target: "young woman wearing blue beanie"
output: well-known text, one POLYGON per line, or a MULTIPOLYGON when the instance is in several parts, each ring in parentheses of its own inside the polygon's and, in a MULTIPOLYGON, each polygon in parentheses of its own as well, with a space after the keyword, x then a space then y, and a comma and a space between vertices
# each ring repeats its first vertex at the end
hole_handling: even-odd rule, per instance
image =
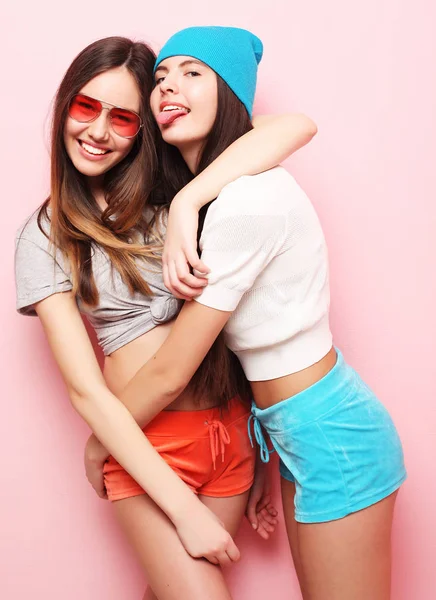
MULTIPOLYGON (((195 560, 184 550, 181 540, 197 555, 207 552, 210 559, 225 563, 238 558, 238 550, 218 519, 220 515, 232 534, 236 531, 243 515, 254 474, 254 455, 245 432, 250 410, 235 394, 243 392, 246 383, 229 358, 225 345, 219 343, 206 358, 189 388, 143 432, 117 397, 168 335, 180 304, 162 283, 161 249, 167 211, 166 188, 157 176, 156 127, 148 103, 153 84, 154 53, 145 44, 113 36, 91 44, 76 57, 62 81, 54 103, 50 198, 28 219, 17 235, 16 258, 17 307, 21 314, 39 316, 64 379, 73 406, 94 432, 86 446, 86 474, 100 496, 116 500, 113 504, 133 542, 161 600, 230 598, 220 570, 208 562, 195 560), (105 355, 103 377, 80 314, 84 314, 94 328, 105 355), (220 380, 210 377, 219 368, 220 380), (95 442, 98 436, 108 450, 95 442)), ((254 173, 268 169, 309 140, 315 131, 311 121, 301 115, 272 118, 239 140, 184 189, 178 198, 194 208, 216 197, 222 187, 245 172, 254 173)), ((264 526, 271 527, 271 516, 264 526)))
MULTIPOLYGON (((194 300, 185 304, 166 341, 123 392, 121 398, 140 424, 148 422, 184 389, 222 329, 228 346, 237 356, 251 385, 254 400, 248 435, 260 444, 260 467, 270 459, 264 431, 279 455, 284 510, 292 554, 305 600, 388 600, 390 596, 390 533, 397 490, 406 478, 401 443, 388 412, 333 345, 329 324, 329 282, 326 244, 318 218, 306 194, 282 167, 252 176, 243 176, 225 187, 214 202, 199 212, 199 245, 202 260, 192 259, 207 285, 194 300)), ((162 135, 161 161, 168 200, 228 146, 251 128, 250 119, 258 63, 262 55, 262 44, 254 34, 237 28, 199 27, 181 31, 168 41, 157 58, 151 106, 162 135)), ((171 250, 164 258, 164 277, 169 288, 188 298, 194 276, 187 272, 186 257, 196 255, 192 248, 174 256, 171 250)), ((258 525, 254 510, 264 493, 260 477, 252 490, 248 509, 255 529, 258 525)), ((183 210, 183 201, 171 207, 169 229, 176 230, 183 210)))

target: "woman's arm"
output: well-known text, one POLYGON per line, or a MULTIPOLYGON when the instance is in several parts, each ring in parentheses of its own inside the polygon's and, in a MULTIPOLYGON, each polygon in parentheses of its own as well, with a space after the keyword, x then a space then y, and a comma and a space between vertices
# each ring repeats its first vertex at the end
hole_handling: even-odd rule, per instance
POLYGON ((272 168, 280 163, 309 142, 317 132, 317 128, 314 122, 308 117, 302 114, 286 114, 284 115, 261 115, 253 118, 253 129, 242 136, 234 142, 203 171, 184 187, 176 197, 180 197, 194 206, 197 211, 203 206, 217 197, 224 186, 243 175, 254 175, 272 168))
POLYGON ((288 234, 288 215, 291 198, 289 189, 271 173, 272 178, 267 188, 265 182, 261 185, 256 177, 232 183, 223 193, 223 201, 214 205, 212 218, 207 227, 207 235, 203 241, 202 251, 212 269, 209 284, 197 300, 185 303, 167 338, 155 354, 134 376, 119 396, 140 426, 144 426, 180 394, 187 385, 220 332, 224 327, 246 292, 250 290, 259 276, 282 249, 288 234), (268 210, 258 211, 265 203, 265 196, 274 194, 274 200, 267 205, 268 210), (232 235, 238 238, 232 241, 232 235))
MULTIPOLYGON (((196 302, 185 304, 176 320, 168 337, 156 353, 135 375, 120 394, 119 398, 141 429, 145 426, 183 392, 195 372, 232 313, 213 309, 196 302)), ((100 470, 106 458, 111 454, 116 456, 96 431, 95 435, 89 438, 86 450, 86 459, 90 465, 94 464, 100 470)), ((91 482, 96 492, 98 486, 91 482)))
POLYGON ((205 306, 197 302, 190 302, 185 304, 175 322, 168 337, 154 355, 135 375, 120 395, 120 399, 142 429, 157 415, 183 392, 222 329, 230 317, 232 313, 218 310, 205 306))
POLYGON ((243 175, 253 175, 272 168, 309 142, 317 132, 316 124, 302 113, 274 116, 258 116, 253 119, 254 128, 232 144, 210 165, 179 192, 171 203, 163 259, 165 284, 173 294, 186 300, 196 297, 207 282, 190 274, 190 267, 199 272, 208 273, 209 269, 200 259, 197 252, 197 244, 198 212, 201 207, 217 197, 223 187, 243 175))
MULTIPOLYGON (((232 539, 220 524, 212 512, 203 505, 160 456, 150 443, 126 408, 107 388, 72 293, 68 292, 54 295, 36 304, 35 308, 44 328, 51 349, 64 379, 73 407, 88 424, 103 445, 146 491, 168 516, 174 524, 185 548, 194 557, 204 556, 214 563, 226 564, 239 558, 239 552, 232 539)), ((174 390, 169 390, 170 396, 174 390)))
MULTIPOLYGON (((141 428, 145 427, 151 420, 183 391, 232 313, 216 310, 192 301, 184 306, 172 329, 168 338, 154 356, 140 369, 120 395, 120 399, 132 415, 141 428)), ((277 512, 272 503, 269 482, 267 478, 265 465, 258 460, 256 464, 256 474, 246 511, 246 515, 251 525, 263 539, 267 539, 274 531, 277 524, 277 512)), ((89 452, 87 458, 90 465, 95 462, 97 470, 101 470, 109 452, 92 435, 88 442, 89 452)))

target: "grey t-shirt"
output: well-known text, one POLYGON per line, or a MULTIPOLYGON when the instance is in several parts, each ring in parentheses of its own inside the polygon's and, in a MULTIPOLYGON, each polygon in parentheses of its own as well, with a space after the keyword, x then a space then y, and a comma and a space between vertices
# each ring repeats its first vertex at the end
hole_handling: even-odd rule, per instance
MULTIPOLYGON (((99 292, 99 304, 92 308, 78 302, 79 309, 87 318, 96 331, 98 341, 105 355, 109 355, 126 344, 160 324, 168 321, 175 317, 181 306, 181 302, 172 295, 163 283, 161 264, 138 261, 138 268, 152 291, 152 297, 136 292, 132 294, 116 269, 112 267, 109 258, 98 245, 93 245, 92 266, 96 285, 99 292)), ((16 237, 15 269, 17 298, 17 309, 21 314, 35 316, 34 304, 54 294, 72 290, 69 265, 60 252, 52 253, 49 240, 39 228, 37 220, 38 210, 25 223, 18 231, 16 237)), ((50 225, 46 219, 43 223, 44 231, 48 234, 50 225)))

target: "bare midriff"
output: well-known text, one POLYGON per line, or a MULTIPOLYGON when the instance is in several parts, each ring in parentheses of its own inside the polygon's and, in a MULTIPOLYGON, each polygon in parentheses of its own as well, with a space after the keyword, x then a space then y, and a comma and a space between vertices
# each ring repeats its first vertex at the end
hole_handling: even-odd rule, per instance
MULTIPOLYGON (((172 322, 158 326, 117 350, 104 360, 104 377, 109 388, 115 395, 119 395, 142 366, 152 357, 165 341, 171 331, 172 322)), ((258 407, 263 409, 295 395, 303 391, 324 377, 335 366, 337 356, 334 347, 318 362, 303 370, 286 376, 271 380, 250 382, 255 402, 258 407)), ((213 406, 212 401, 208 402, 207 398, 202 398, 200 402, 193 395, 188 386, 182 394, 168 406, 166 410, 180 410, 184 411, 201 410, 213 406)))
POLYGON ((319 361, 305 369, 286 376, 271 380, 250 382, 255 402, 259 408, 264 409, 269 407, 293 396, 303 391, 324 377, 334 366, 337 359, 336 351, 333 346, 328 353, 319 361))
MULTIPOLYGON (((119 395, 136 373, 156 352, 164 342, 170 333, 172 323, 170 322, 158 326, 117 350, 105 359, 104 368, 104 377, 109 388, 115 395, 119 395)), ((212 402, 208 402, 207 398, 202 398, 200 403, 190 391, 188 386, 182 394, 168 406, 166 410, 173 410, 186 411, 206 409, 212 406, 212 402)))

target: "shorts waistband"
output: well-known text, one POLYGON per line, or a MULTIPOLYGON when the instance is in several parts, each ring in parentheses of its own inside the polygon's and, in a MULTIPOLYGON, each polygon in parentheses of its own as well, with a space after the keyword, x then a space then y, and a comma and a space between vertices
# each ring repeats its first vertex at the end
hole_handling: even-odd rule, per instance
POLYGON ((283 411, 286 411, 286 427, 288 431, 299 427, 312 420, 315 416, 320 417, 345 399, 354 388, 356 380, 356 372, 345 361, 340 351, 336 349, 337 355, 337 360, 330 372, 310 387, 295 395, 263 410, 256 407, 253 402, 252 413, 270 433, 283 432, 283 411))
POLYGON ((147 436, 172 437, 184 437, 192 439, 210 438, 210 426, 216 429, 219 422, 226 428, 239 419, 250 414, 250 407, 239 398, 236 397, 231 399, 226 407, 216 407, 191 411, 174 411, 170 410, 159 413, 143 430, 147 436))

